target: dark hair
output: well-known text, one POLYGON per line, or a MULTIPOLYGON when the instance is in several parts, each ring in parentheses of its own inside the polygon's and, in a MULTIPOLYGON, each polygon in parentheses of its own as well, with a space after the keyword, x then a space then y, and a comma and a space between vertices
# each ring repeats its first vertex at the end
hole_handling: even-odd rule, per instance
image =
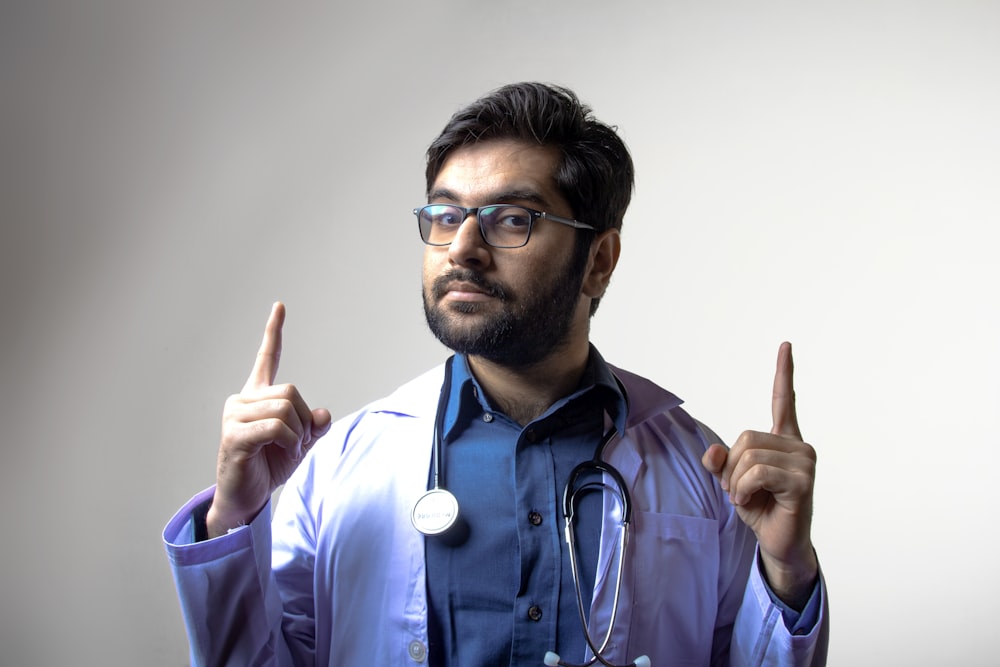
MULTIPOLYGON (((512 139, 558 148, 562 156, 555 175, 556 186, 571 207, 574 217, 595 227, 597 232, 585 232, 578 235, 577 256, 585 258, 595 234, 611 228, 621 229, 624 215, 630 201, 634 183, 634 168, 629 152, 614 128, 597 120, 589 107, 581 103, 575 93, 567 88, 543 83, 526 82, 507 85, 491 92, 455 113, 427 150, 426 182, 428 194, 442 167, 453 151, 463 146, 489 140, 512 139)), ((591 312, 595 311, 598 300, 594 299, 591 312)))

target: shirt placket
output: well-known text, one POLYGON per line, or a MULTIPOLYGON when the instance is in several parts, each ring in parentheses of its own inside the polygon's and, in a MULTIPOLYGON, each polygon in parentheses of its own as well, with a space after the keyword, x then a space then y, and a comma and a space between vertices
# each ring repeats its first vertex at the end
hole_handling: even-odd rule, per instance
POLYGON ((562 563, 559 554, 559 538, 561 533, 555 511, 557 500, 555 491, 554 464, 548 435, 540 424, 532 424, 522 430, 518 440, 515 462, 516 522, 519 550, 519 587, 515 605, 514 633, 511 664, 539 664, 546 651, 555 647, 562 563))

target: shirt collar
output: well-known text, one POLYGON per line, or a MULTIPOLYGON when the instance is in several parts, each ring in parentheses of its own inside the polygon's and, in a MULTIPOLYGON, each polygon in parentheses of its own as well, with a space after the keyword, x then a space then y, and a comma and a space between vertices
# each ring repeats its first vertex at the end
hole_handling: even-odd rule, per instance
MULTIPOLYGON (((598 400, 610 418, 619 434, 624 434, 629 410, 628 398, 623 386, 595 347, 591 344, 587 365, 577 389, 572 393, 553 404, 538 420, 543 419, 590 393, 598 400)), ((496 412, 489 403, 483 390, 472 373, 465 355, 457 353, 451 361, 451 384, 446 397, 443 391, 440 399, 447 401, 442 424, 443 439, 448 440, 456 426, 470 416, 474 417, 485 412, 496 412)))

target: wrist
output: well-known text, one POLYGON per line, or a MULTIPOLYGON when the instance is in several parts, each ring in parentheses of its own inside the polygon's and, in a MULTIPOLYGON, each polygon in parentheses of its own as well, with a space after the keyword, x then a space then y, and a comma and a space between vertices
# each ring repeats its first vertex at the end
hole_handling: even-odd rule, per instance
POLYGON ((819 577, 819 566, 814 550, 810 547, 807 555, 793 562, 787 562, 776 559, 761 551, 759 561, 761 573, 770 589, 776 597, 789 607, 797 611, 801 611, 808 601, 819 577))
POLYGON ((231 529, 236 528, 245 523, 237 519, 221 516, 219 512, 213 506, 208 509, 205 518, 206 532, 209 539, 215 538, 227 534, 231 529))
POLYGON ((222 536, 235 529, 249 524, 260 511, 248 512, 236 510, 227 510, 225 504, 214 498, 205 515, 206 536, 210 539, 222 536))

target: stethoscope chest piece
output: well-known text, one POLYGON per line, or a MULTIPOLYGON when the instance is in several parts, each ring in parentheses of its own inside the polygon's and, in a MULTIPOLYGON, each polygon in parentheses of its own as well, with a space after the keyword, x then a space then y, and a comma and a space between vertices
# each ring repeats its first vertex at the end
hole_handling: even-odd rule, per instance
POLYGON ((411 512, 411 521, 414 527, 421 533, 428 536, 442 535, 454 526, 458 520, 459 510, 457 500, 453 494, 442 488, 433 488, 421 496, 414 505, 411 512))

